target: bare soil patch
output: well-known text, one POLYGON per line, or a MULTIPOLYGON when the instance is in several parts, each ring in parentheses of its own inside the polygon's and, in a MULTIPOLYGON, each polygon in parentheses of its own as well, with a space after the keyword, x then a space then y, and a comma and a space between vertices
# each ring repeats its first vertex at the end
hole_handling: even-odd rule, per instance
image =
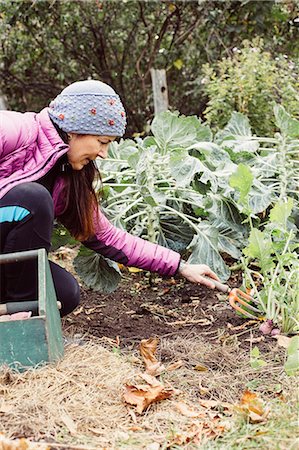
MULTIPOLYGON (((142 272, 125 275, 117 290, 110 294, 102 294, 83 287, 81 291, 81 304, 77 310, 63 320, 64 331, 71 334, 87 334, 95 337, 119 340, 121 348, 133 348, 143 339, 155 336, 166 338, 174 338, 198 335, 211 342, 226 343, 237 339, 241 348, 248 349, 254 344, 264 349, 270 349, 273 345, 273 339, 263 337, 258 330, 260 322, 242 318, 231 308, 225 295, 213 290, 178 279, 163 279, 157 276, 150 284, 148 274, 142 272)), ((241 282, 241 275, 237 273, 228 281, 231 286, 239 286, 241 282)))

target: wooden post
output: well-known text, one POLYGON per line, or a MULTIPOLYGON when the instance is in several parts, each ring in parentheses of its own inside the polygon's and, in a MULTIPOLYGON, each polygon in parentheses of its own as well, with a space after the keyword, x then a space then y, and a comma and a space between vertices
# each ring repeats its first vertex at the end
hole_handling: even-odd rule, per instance
POLYGON ((168 91, 167 86, 166 73, 165 69, 160 70, 156 69, 150 69, 152 81, 153 90, 154 104, 154 113, 155 117, 158 113, 168 110, 169 106, 168 101, 168 91))
POLYGON ((5 96, 0 92, 0 110, 7 110, 7 104, 5 96))

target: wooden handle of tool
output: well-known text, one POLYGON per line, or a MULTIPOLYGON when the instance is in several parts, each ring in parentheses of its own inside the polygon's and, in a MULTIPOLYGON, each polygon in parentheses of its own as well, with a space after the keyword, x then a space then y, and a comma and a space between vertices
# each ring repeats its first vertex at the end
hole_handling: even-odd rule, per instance
MULTIPOLYGON (((226 293, 230 292, 231 288, 227 285, 217 281, 217 280, 214 279, 209 277, 209 279, 209 280, 213 282, 216 288, 220 291, 224 293, 226 293)), ((208 279, 208 277, 202 277, 207 279, 208 279)))
POLYGON ((7 314, 13 314, 17 312, 24 311, 31 311, 34 313, 36 313, 38 309, 38 301, 36 300, 31 300, 33 301, 19 302, 11 302, 0 305, 0 315, 7 314))
MULTIPOLYGON (((37 314, 38 310, 38 302, 37 300, 35 301, 31 301, 11 302, 3 304, 0 304, 0 316, 2 315, 11 314, 22 311, 32 311, 33 314, 37 314)), ((57 301, 57 308, 60 310, 62 306, 61 302, 57 301)))

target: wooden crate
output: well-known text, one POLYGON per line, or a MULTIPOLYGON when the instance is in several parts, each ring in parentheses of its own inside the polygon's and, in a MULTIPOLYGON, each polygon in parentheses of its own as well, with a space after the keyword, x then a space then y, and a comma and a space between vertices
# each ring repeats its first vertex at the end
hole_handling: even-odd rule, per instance
POLYGON ((45 363, 55 361, 62 357, 64 352, 62 332, 60 315, 57 305, 57 300, 47 255, 45 249, 40 249, 23 252, 0 255, 0 265, 37 258, 38 262, 38 315, 25 320, 12 320, 5 322, 0 322, 0 366, 4 364, 16 370, 22 371, 29 367, 41 365, 45 363))

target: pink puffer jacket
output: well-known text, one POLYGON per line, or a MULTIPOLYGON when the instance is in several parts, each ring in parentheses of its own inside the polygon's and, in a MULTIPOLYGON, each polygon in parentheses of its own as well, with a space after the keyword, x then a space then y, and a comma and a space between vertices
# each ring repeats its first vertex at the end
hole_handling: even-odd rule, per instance
MULTIPOLYGON (((68 151, 68 147, 61 139, 48 116, 48 108, 44 108, 40 113, 21 113, 9 111, 0 111, 0 199, 16 185, 25 182, 36 181, 45 175, 54 165, 59 158, 68 151)), ((170 276, 176 273, 180 259, 180 255, 173 251, 134 236, 113 226, 107 219, 101 211, 99 211, 100 219, 95 236, 84 243, 87 247, 115 261, 128 265, 170 276)), ((64 207, 64 199, 62 195, 63 185, 63 180, 58 177, 53 190, 53 200, 56 217, 64 207)))

